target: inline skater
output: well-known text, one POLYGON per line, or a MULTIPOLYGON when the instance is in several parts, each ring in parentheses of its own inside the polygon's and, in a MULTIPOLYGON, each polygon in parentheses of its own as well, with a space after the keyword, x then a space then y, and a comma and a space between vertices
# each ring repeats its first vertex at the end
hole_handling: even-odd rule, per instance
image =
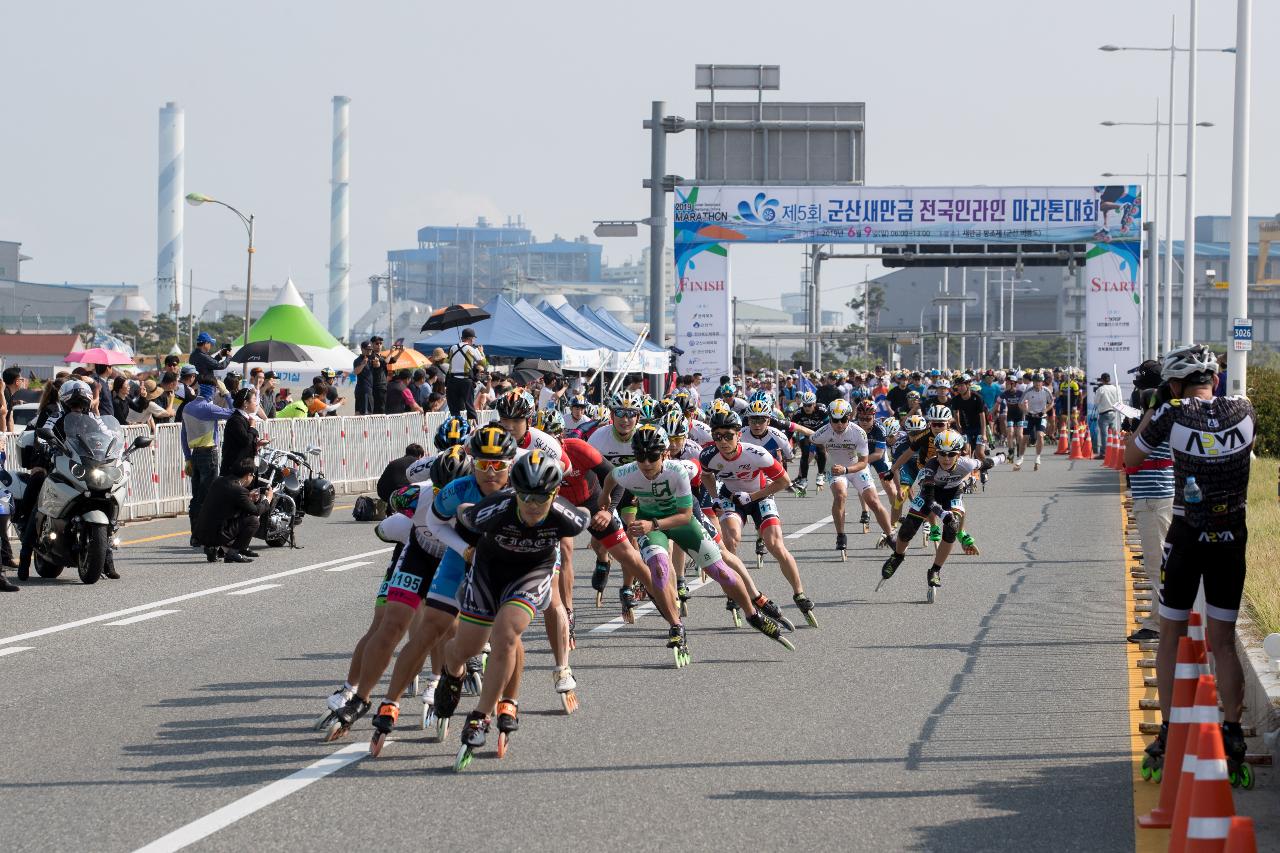
POLYGON ((587 415, 588 401, 581 395, 575 395, 569 401, 568 409, 569 415, 563 419, 566 431, 579 429, 585 424, 590 423, 592 419, 587 415))
POLYGON ((933 437, 932 444, 936 452, 934 457, 922 465, 917 482, 919 493, 913 498, 907 515, 901 523, 892 554, 882 566, 882 579, 876 587, 877 591, 891 578, 902 563, 911 540, 926 518, 935 517, 942 525, 941 540, 927 574, 928 600, 932 604, 936 599, 936 590, 941 587, 940 573, 958 536, 965 512, 961 494, 963 485, 973 472, 989 470, 1000 459, 978 459, 962 456, 966 441, 961 434, 951 429, 946 429, 933 437))
MULTIPOLYGON (((858 423, 851 423, 853 412, 850 404, 843 400, 835 400, 830 407, 830 420, 810 440, 827 449, 831 462, 832 519, 836 530, 836 548, 845 559, 847 548, 844 512, 848 486, 852 484, 870 510, 875 515, 885 538, 891 537, 892 530, 888 513, 878 500, 876 485, 869 468, 871 452, 866 431, 858 423)), ((875 406, 870 400, 863 400, 858 405, 864 420, 873 429, 878 429, 874 424, 875 406)), ((883 441, 878 453, 883 453, 883 441)))
POLYGON ((700 458, 703 486, 715 490, 717 478, 723 482, 722 530, 727 550, 736 552, 745 520, 750 517, 769 552, 773 555, 793 590, 793 600, 811 626, 818 627, 813 603, 805 594, 798 568, 783 539, 780 518, 772 496, 790 486, 790 480, 782 466, 763 448, 741 444, 742 420, 733 412, 719 412, 711 418, 713 446, 704 450, 700 458), (765 485, 755 489, 762 481, 765 485))
POLYGON ((983 397, 973 391, 971 384, 971 377, 966 374, 957 379, 954 386, 956 393, 949 405, 958 416, 960 430, 969 443, 970 454, 981 460, 986 454, 987 407, 983 397))
POLYGON ((1041 456, 1043 447, 1046 416, 1050 413, 1054 404, 1053 394, 1044 386, 1044 375, 1036 373, 1032 378, 1032 386, 1023 392, 1021 399, 1025 428, 1025 433, 1022 442, 1023 447, 1029 446, 1033 441, 1035 446, 1034 471, 1038 471, 1041 464, 1041 456))
MULTIPOLYGON (((820 491, 826 483, 826 456, 824 448, 811 442, 811 436, 802 436, 800 440, 800 463, 798 485, 807 489, 810 457, 816 457, 817 469, 815 484, 820 491)), ((811 391, 804 391, 800 396, 801 405, 797 411, 792 414, 792 422, 814 432, 820 429, 829 416, 827 407, 817 402, 816 394, 811 391)))
POLYGON ((1257 426, 1255 410, 1247 397, 1213 395, 1219 366, 1213 351, 1195 344, 1167 352, 1161 366, 1162 383, 1124 453, 1125 466, 1136 467, 1168 441, 1173 456, 1175 489, 1171 523, 1166 536, 1161 574, 1159 646, 1157 653, 1157 680, 1162 719, 1160 735, 1146 750, 1158 767, 1163 754, 1169 719, 1179 637, 1185 636, 1189 615, 1203 580, 1207 619, 1206 638, 1214 653, 1218 689, 1223 711, 1222 733, 1231 785, 1253 786, 1252 768, 1243 762, 1246 749, 1240 722, 1244 698, 1244 679, 1235 643, 1235 628, 1246 575, 1247 499, 1252 450, 1257 426))
MULTIPOLYGON (((747 425, 741 432, 742 443, 753 444, 766 450, 786 469, 789 463, 794 457, 790 440, 785 432, 770 423, 778 419, 771 400, 768 396, 750 402, 746 416, 747 425)), ((800 497, 804 497, 804 489, 793 483, 793 491, 800 497)))
MULTIPOLYGON (((597 429, 589 436, 588 443, 615 467, 633 460, 631 439, 638 425, 644 400, 639 391, 623 390, 614 395, 610 403, 611 422, 608 428, 597 429)), ((619 594, 624 620, 630 622, 634 618, 631 612, 635 605, 635 593, 633 585, 637 579, 629 574, 625 565, 623 571, 623 581, 619 594)), ((597 593, 597 602, 607 585, 610 572, 609 556, 597 549, 597 560, 590 583, 597 593)), ((635 514, 634 496, 624 495, 617 507, 624 529, 628 527, 635 514)))
POLYGON ((1006 453, 1012 461, 1012 470, 1019 471, 1022 465, 1026 444, 1024 430, 1026 423, 1021 401, 1024 394, 1012 372, 1005 380, 1005 387, 999 398, 1000 416, 1005 425, 1006 453))
MULTIPOLYGON (((434 711, 443 721, 451 718, 461 698, 465 661, 481 653, 486 643, 491 643, 490 678, 486 679, 474 710, 468 714, 461 736, 462 745, 453 769, 460 771, 470 763, 474 750, 485 744, 491 718, 502 698, 503 712, 498 721, 501 736, 518 730, 518 706, 512 698, 499 695, 520 662, 521 636, 540 609, 550 605, 562 538, 572 538, 587 528, 591 514, 555 499, 564 474, 559 461, 535 448, 515 462, 510 475, 512 490, 499 492, 473 505, 459 506, 456 534, 466 542, 473 555, 460 592, 460 623, 458 631, 445 647, 446 664, 434 693, 434 711)), ((506 738, 500 736, 500 747, 505 754, 506 738)))

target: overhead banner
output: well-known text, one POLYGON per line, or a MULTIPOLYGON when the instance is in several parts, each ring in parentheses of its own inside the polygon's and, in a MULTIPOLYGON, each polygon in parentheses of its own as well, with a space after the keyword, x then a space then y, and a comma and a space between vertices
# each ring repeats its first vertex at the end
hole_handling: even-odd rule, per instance
POLYGON ((1141 192, 1139 186, 1039 187, 866 187, 841 185, 809 187, 708 186, 677 188, 673 214, 677 285, 675 311, 676 345, 687 353, 678 360, 681 373, 702 372, 707 383, 730 371, 733 350, 728 252, 733 243, 983 244, 1002 245, 1061 243, 1089 243, 1086 262, 1087 369, 1091 379, 1115 366, 1121 373, 1137 363, 1141 338, 1141 192))

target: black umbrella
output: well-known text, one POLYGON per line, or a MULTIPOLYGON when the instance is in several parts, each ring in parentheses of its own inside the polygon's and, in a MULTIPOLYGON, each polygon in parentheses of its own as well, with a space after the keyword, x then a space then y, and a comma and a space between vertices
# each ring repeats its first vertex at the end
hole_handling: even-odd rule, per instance
POLYGON ((441 331, 465 325, 474 322, 490 318, 490 314, 482 309, 470 304, 455 304, 444 308, 438 309, 432 313, 422 327, 420 331, 441 331))
POLYGON ((554 362, 539 358, 518 358, 513 365, 513 369, 518 370, 528 370, 537 371, 544 374, 557 375, 562 375, 561 367, 554 362))
POLYGON ((510 375, 512 380, 522 387, 527 387, 535 381, 545 378, 543 372, 532 369, 520 367, 512 370, 510 375))
POLYGON ((311 360, 310 356, 299 346, 279 340, 270 339, 248 343, 243 346, 231 356, 231 361, 245 364, 254 362, 269 363, 280 361, 285 362, 306 362, 311 360))

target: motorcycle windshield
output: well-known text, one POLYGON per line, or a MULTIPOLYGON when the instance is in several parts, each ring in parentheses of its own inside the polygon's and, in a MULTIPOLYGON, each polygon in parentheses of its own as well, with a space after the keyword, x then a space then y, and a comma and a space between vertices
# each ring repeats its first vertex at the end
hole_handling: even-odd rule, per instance
POLYGON ((83 459, 99 462, 115 461, 121 457, 123 450, 123 436, 121 427, 116 419, 109 416, 100 418, 92 415, 73 412, 64 415, 61 423, 69 448, 83 459))

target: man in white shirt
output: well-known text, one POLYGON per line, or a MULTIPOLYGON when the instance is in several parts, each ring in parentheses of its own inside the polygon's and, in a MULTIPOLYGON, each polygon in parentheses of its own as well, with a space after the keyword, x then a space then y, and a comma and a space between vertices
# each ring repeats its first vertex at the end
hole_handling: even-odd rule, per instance
MULTIPOLYGON (((1112 383, 1109 373, 1102 373, 1095 388, 1094 399, 1098 420, 1099 434, 1105 439, 1110 429, 1119 432, 1121 421, 1121 414, 1117 408, 1120 403, 1120 389, 1112 383)), ((1099 441, 1099 450, 1105 449, 1105 441, 1099 441)), ((1100 452, 1097 458, 1104 458, 1105 454, 1100 452)))

